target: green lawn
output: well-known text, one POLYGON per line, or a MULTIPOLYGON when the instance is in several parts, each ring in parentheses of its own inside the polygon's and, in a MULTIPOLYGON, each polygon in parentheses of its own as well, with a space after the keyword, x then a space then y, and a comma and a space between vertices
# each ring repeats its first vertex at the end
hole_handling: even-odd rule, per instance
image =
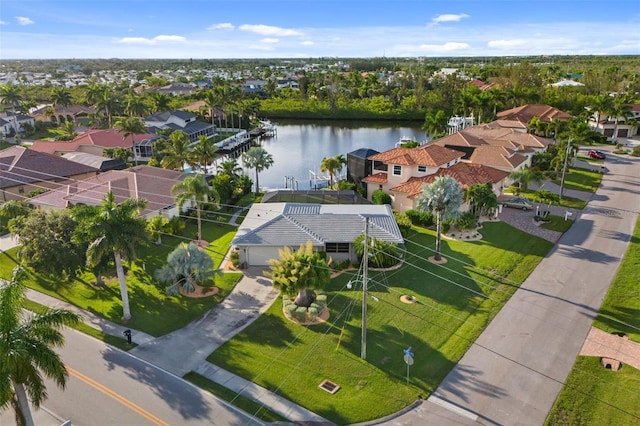
MULTIPOLYGON (((617 372, 606 369, 600 366, 598 357, 579 357, 546 421, 546 425, 595 425, 599 424, 620 425, 638 424, 640 416, 640 371, 625 365, 617 372)), ((629 246, 598 315, 594 322, 594 326, 609 332, 621 332, 627 334, 632 341, 640 342, 640 294, 638 290, 638 271, 640 267, 640 220, 639 218, 629 246)))
MULTIPOLYGON (((209 286, 216 285, 220 290, 215 296, 203 298, 191 298, 179 296, 169 296, 165 293, 164 286, 156 282, 153 278, 154 271, 165 264, 167 255, 181 242, 190 240, 189 238, 163 237, 162 246, 151 245, 139 251, 139 259, 130 265, 126 261, 128 290, 131 307, 132 319, 126 322, 122 320, 122 305, 115 271, 105 277, 106 287, 95 287, 95 277, 87 272, 72 282, 62 282, 35 274, 27 285, 32 288, 85 309, 112 321, 155 336, 159 336, 183 327, 222 301, 243 275, 236 273, 227 273, 215 277, 215 282, 208 282, 209 286)), ((203 238, 211 244, 206 250, 212 257, 216 266, 220 265, 235 232, 235 227, 211 223, 203 223, 203 238)), ((16 264, 16 248, 0 254, 0 278, 9 279, 16 264)), ((184 236, 195 235, 196 225, 191 220, 185 231, 184 236)))
POLYGON ((579 155, 575 157, 578 158, 576 159, 590 163, 597 163, 602 164, 604 161, 605 160, 593 158, 585 156, 581 156, 579 155))
MULTIPOLYGON (((585 209, 587 202, 580 199, 575 198, 564 195, 561 201, 557 204, 561 207, 580 210, 585 209)), ((520 192, 520 194, 530 200, 534 203, 536 203, 535 190, 524 190, 520 192)))
POLYGON ((566 220, 562 216, 549 215, 550 221, 546 222, 541 225, 542 228, 556 231, 561 232, 565 232, 571 227, 574 222, 575 221, 570 219, 566 220))
POLYGON ((530 236, 500 222, 485 224, 482 231, 484 240, 469 242, 443 240, 443 253, 450 261, 445 265, 436 265, 427 261, 435 244, 433 231, 416 228, 408 238, 406 264, 396 271, 372 273, 367 318, 367 361, 360 360, 361 342, 361 296, 354 271, 346 272, 333 280, 328 291, 330 318, 326 323, 305 327, 294 324, 283 318, 281 301, 277 301, 268 311, 242 332, 208 357, 209 361, 279 393, 338 424, 346 424, 374 419, 396 412, 421 397, 427 397, 451 369, 506 301, 552 247, 552 243, 530 236), (410 384, 406 385, 406 366, 403 360, 403 350, 412 346, 416 362, 410 372, 410 384), (317 387, 323 379, 329 379, 342 387, 334 396, 317 387), (399 301, 402 294, 410 294, 417 297, 418 303, 406 304, 399 301), (354 289, 348 290, 346 284, 355 279, 354 289))
MULTIPOLYGON (((569 189, 594 193, 600 185, 602 178, 602 173, 583 169, 571 168, 565 176, 565 189, 569 189)), ((560 186, 560 178, 552 181, 560 186)))

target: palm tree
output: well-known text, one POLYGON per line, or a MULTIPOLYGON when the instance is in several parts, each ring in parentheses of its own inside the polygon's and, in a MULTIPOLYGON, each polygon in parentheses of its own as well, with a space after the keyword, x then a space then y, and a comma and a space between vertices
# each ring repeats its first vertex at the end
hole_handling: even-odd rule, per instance
POLYGON ((107 118, 109 127, 111 128, 113 124, 112 119, 114 111, 117 107, 118 101, 112 90, 109 87, 105 86, 94 96, 97 96, 95 103, 96 109, 103 112, 107 118))
POLYGON ((49 130, 56 135, 55 139, 59 141, 69 141, 74 139, 78 135, 76 131, 74 123, 71 121, 66 121, 57 129, 49 130))
POLYGON ((452 176, 440 176, 435 178, 433 184, 422 186, 422 192, 416 197, 416 206, 419 211, 435 211, 437 220, 435 261, 441 261, 441 231, 442 223, 444 219, 456 216, 459 208, 463 201, 463 195, 462 186, 452 176))
POLYGON ((166 289, 167 293, 171 295, 178 295, 181 287, 187 293, 195 292, 197 283, 207 280, 215 275, 213 259, 206 252, 202 250, 194 243, 181 243, 178 247, 167 256, 167 264, 155 271, 155 278, 161 282, 170 284, 166 289))
POLYGON ((184 166, 188 159, 189 155, 189 140, 187 134, 180 130, 175 130, 169 136, 169 140, 164 149, 159 153, 163 155, 161 162, 163 168, 175 170, 175 169, 179 169, 184 172, 184 166))
POLYGON ((165 111, 169 109, 169 105, 171 101, 171 97, 163 93, 155 91, 148 95, 152 105, 152 112, 165 111))
POLYGON ((147 222, 147 228, 151 235, 151 239, 155 240, 155 245, 161 245, 162 241, 161 237, 166 228, 168 223, 167 219, 160 215, 156 215, 147 222))
POLYGON ((426 131, 428 135, 435 135, 445 133, 448 119, 443 110, 439 110, 435 112, 433 111, 428 111, 425 115, 425 120, 422 128, 426 131))
POLYGON ((6 106, 10 106, 14 113, 16 108, 23 100, 23 96, 22 96, 20 87, 11 83, 0 85, 0 103, 6 106))
POLYGON ((197 239, 199 242, 202 238, 201 210, 204 204, 212 204, 217 208, 216 204, 219 199, 218 193, 206 182, 204 174, 197 174, 194 176, 187 176, 184 180, 173 185, 171 190, 172 194, 177 194, 176 199, 176 204, 181 212, 185 202, 194 202, 196 207, 198 232, 197 239))
POLYGON ((258 180, 259 172, 267 169, 272 166, 274 161, 272 155, 267 152, 264 148, 260 147, 252 147, 242 155, 242 160, 245 167, 255 169, 256 185, 255 195, 259 195, 259 182, 258 180))
POLYGON ((228 175, 232 177, 239 177, 242 172, 242 168, 238 164, 237 159, 230 159, 225 161, 224 161, 218 165, 217 169, 217 173, 220 174, 228 175))
POLYGON ((614 143, 617 141, 618 133, 618 128, 620 119, 626 120, 629 115, 631 111, 631 107, 629 104, 625 103, 625 99, 622 97, 616 97, 607 112, 608 112, 609 116, 614 117, 614 127, 613 131, 612 140, 614 143))
POLYGON ((92 266, 101 262, 108 254, 112 254, 114 258, 123 306, 123 317, 125 321, 131 318, 126 279, 122 262, 123 257, 130 260, 135 259, 135 249, 148 241, 148 236, 145 218, 139 215, 140 211, 146 206, 147 202, 143 199, 128 199, 118 205, 112 192, 108 191, 100 207, 78 208, 74 213, 81 224, 80 231, 89 241, 87 256, 88 261, 92 266))
POLYGON ((595 114, 595 126, 597 127, 600 121, 601 115, 607 113, 611 109, 612 103, 612 98, 608 95, 598 95, 591 98, 590 105, 589 105, 595 114))
POLYGON ((126 94, 124 98, 124 112, 130 116, 141 117, 146 114, 148 110, 148 106, 145 102, 143 97, 135 94, 135 92, 131 92, 126 94))
POLYGON ((81 320, 78 315, 69 311, 60 309, 51 309, 42 314, 36 315, 23 313, 26 271, 20 267, 15 267, 10 281, 0 286, 0 365, 0 409, 5 409, 10 405, 14 407, 17 425, 34 425, 29 405, 29 399, 37 409, 47 397, 47 390, 42 376, 52 379, 60 388, 64 389, 68 375, 64 364, 54 348, 64 345, 64 337, 60 331, 63 326, 76 324, 81 320))
POLYGON ((215 126, 214 117, 215 117, 214 110, 220 105, 221 99, 219 93, 213 90, 208 90, 205 94, 204 100, 205 104, 209 111, 209 114, 211 119, 211 123, 215 126))
POLYGON ((72 104, 72 96, 70 92, 66 87, 62 86, 55 86, 52 90, 51 99, 54 106, 58 106, 67 107, 72 104))
POLYGON ((486 213, 490 209, 497 207, 497 197, 492 188, 491 182, 485 184, 478 184, 470 186, 465 192, 465 197, 473 206, 473 212, 479 215, 486 213))
POLYGON ((138 165, 137 158, 138 160, 138 155, 135 150, 135 134, 143 134, 147 132, 147 129, 145 125, 139 118, 135 117, 122 117, 116 121, 115 126, 123 135, 123 140, 130 136, 131 138, 131 147, 134 159, 135 165, 138 165))
POLYGON ((544 177, 542 172, 536 169, 529 167, 523 167, 522 169, 516 170, 510 173, 509 177, 512 181, 517 182, 521 190, 527 190, 529 182, 534 182, 539 185, 542 181, 544 177))
POLYGON ((334 177, 342 168, 342 164, 339 158, 335 157, 324 157, 320 165, 320 171, 329 173, 330 181, 330 187, 333 187, 334 181, 334 177))
POLYGON ((189 156, 188 162, 193 169, 199 168, 206 173, 207 167, 216 160, 217 156, 218 147, 214 141, 214 140, 203 135, 199 137, 198 143, 193 146, 189 156))

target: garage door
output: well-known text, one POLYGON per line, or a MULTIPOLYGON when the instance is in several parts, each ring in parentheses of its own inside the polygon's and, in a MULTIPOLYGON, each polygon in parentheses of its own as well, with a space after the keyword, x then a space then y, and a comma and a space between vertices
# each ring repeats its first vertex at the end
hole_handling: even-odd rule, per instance
POLYGON ((268 259, 278 259, 279 257, 278 252, 280 248, 276 247, 248 247, 247 250, 247 261, 248 265, 253 266, 263 266, 268 265, 268 259))

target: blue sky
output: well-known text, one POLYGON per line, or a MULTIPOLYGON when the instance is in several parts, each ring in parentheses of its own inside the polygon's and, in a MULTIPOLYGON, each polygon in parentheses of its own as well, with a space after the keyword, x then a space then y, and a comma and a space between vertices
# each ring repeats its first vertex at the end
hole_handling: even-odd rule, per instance
POLYGON ((0 59, 70 58, 265 58, 471 56, 571 55, 640 54, 640 0, 555 0, 480 0, 458 1, 423 0, 284 0, 280 1, 208 0, 82 0, 2 0, 0 7, 0 59))

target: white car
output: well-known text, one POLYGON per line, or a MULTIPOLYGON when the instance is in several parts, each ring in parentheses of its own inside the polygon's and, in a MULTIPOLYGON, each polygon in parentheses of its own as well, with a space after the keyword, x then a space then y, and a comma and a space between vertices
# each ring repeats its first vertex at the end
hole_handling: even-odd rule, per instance
POLYGON ((505 207, 517 208, 526 211, 533 209, 533 204, 527 199, 523 197, 515 197, 502 201, 502 205, 505 207))

